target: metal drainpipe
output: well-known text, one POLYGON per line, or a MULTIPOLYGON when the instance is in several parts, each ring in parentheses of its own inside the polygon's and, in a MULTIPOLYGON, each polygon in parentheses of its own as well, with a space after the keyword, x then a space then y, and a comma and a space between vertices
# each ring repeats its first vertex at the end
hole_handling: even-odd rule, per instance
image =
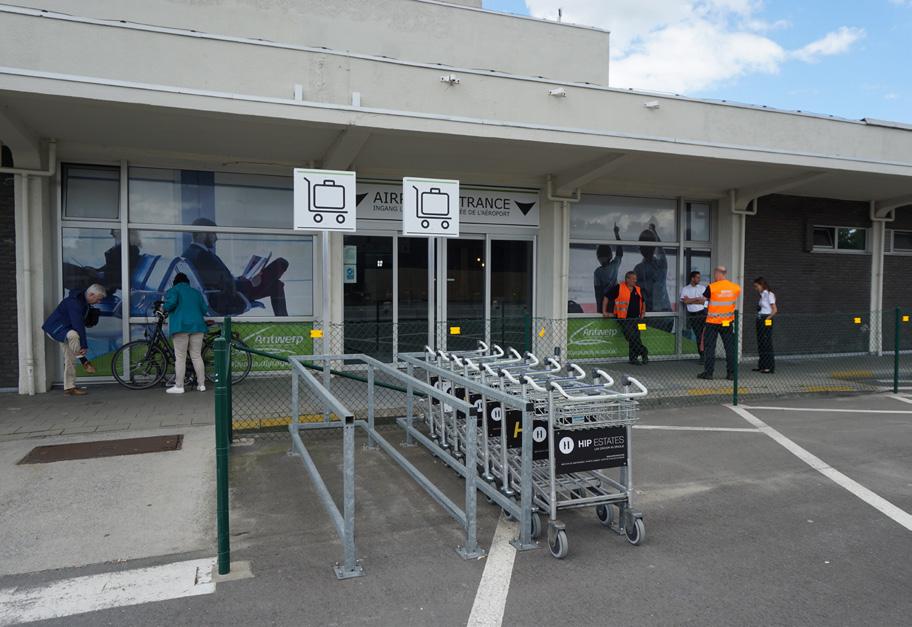
POLYGON ((886 231, 885 223, 895 221, 895 209, 891 210, 885 217, 877 217, 875 200, 869 202, 869 217, 873 226, 877 226, 872 253, 872 278, 869 306, 872 329, 869 338, 869 351, 882 356, 883 347, 882 343, 884 318, 882 310, 883 306, 883 281, 886 231), (878 323, 879 333, 875 333, 873 326, 876 312, 880 312, 880 319, 878 323))
MULTIPOLYGON (((730 206, 731 213, 742 217, 738 228, 739 232, 737 251, 737 260, 738 264, 737 273, 737 277, 744 283, 745 256, 746 222, 746 217, 757 215, 757 198, 753 198, 750 203, 752 208, 743 210, 737 209, 736 204, 736 190, 730 188, 729 192, 730 206)), ((743 324, 738 324, 737 346, 739 355, 741 354, 743 333, 743 324)), ((744 290, 742 288, 738 301, 738 310, 743 312, 744 290)))
POLYGON ((55 175, 57 170, 56 145, 56 140, 50 140, 48 150, 48 170, 33 170, 18 168, 0 168, 0 174, 13 174, 20 177, 22 192, 22 229, 23 235, 21 247, 23 259, 23 282, 24 316, 23 324, 25 331, 25 365, 27 380, 27 392, 29 396, 34 396, 35 392, 34 369, 34 344, 32 318, 31 262, 30 239, 30 206, 29 202, 30 190, 30 176, 51 177, 55 175))

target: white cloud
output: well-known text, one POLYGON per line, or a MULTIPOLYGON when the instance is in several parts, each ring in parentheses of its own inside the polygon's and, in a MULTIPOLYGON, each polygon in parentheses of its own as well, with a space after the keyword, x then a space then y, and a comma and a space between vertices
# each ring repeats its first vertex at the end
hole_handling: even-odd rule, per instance
POLYGON ((825 56, 844 53, 865 34, 860 28, 843 27, 791 52, 769 37, 770 32, 790 27, 787 20, 768 20, 763 17, 763 0, 576 0, 525 0, 532 16, 555 19, 559 8, 563 8, 563 21, 600 27, 611 31, 611 86, 680 92, 695 92, 752 73, 776 74, 788 60, 814 62, 825 56))
POLYGON ((792 52, 792 56, 804 62, 818 62, 822 56, 828 56, 845 53, 856 42, 866 35, 863 29, 843 26, 837 30, 827 34, 822 38, 808 44, 799 49, 792 52))
POLYGON ((897 5, 900 6, 908 6, 912 7, 912 0, 889 0, 891 4, 897 5))

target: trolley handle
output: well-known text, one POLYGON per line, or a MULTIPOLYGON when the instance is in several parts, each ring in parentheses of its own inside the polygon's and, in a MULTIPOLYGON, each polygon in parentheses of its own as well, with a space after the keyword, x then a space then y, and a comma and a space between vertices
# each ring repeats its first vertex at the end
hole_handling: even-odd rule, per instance
POLYGON ((472 370, 476 372, 480 371, 480 368, 478 364, 474 362, 469 358, 468 357, 464 359, 470 370, 472 370))
POLYGON ((532 363, 527 364, 534 367, 540 364, 540 360, 532 353, 527 351, 525 354, 525 358, 531 361, 530 362, 532 363))
POLYGON ((503 356, 505 353, 503 349, 499 345, 495 344, 493 344, 493 352, 494 356, 499 357, 503 356))
POLYGON ((489 364, 483 364, 483 367, 485 371, 486 372, 490 375, 496 378, 498 374, 494 369, 493 370, 489 364))
POLYGON ((515 349, 515 348, 511 347, 507 350, 512 354, 514 358, 521 361, 523 358, 521 354, 515 349))
POLYGON ((436 357, 436 353, 435 352, 429 345, 425 345, 424 349, 426 353, 426 356, 435 357, 436 357))
POLYGON ((638 388, 638 392, 624 394, 630 398, 645 396, 648 392, 647 388, 635 378, 625 374, 621 381, 621 384, 626 387, 632 385, 638 388))
POLYGON ((485 353, 489 351, 489 345, 483 341, 479 340, 478 342, 478 346, 479 350, 481 353, 485 353))
POLYGON ((450 361, 450 357, 446 352, 441 349, 437 349, 437 354, 442 360, 446 361, 450 361))
POLYGON ((580 380, 585 378, 586 374, 584 370, 578 365, 574 363, 569 363, 567 366, 568 371, 575 379, 580 380), (575 376, 572 374, 571 370, 576 372, 575 376))
POLYGON ((551 373, 556 373, 561 371, 563 367, 554 357, 549 357, 546 363, 550 365, 552 370, 547 371, 551 373))
POLYGON ((460 367, 464 367, 464 364, 461 357, 456 355, 452 355, 451 358, 452 362, 456 364, 456 365, 460 367))
MULTIPOLYGON (((558 381, 550 381, 551 386, 561 394, 565 399, 577 401, 583 401, 588 402, 602 400, 615 400, 623 398, 630 398, 636 395, 631 394, 626 394, 609 391, 606 393, 594 395, 588 394, 575 396, 570 394, 558 381)), ((638 396, 642 396, 642 394, 635 394, 638 396)), ((571 382, 576 381, 574 378, 571 382)), ((591 389, 592 385, 587 388, 591 389)))
POLYGON ((520 381, 515 377, 506 369, 500 369, 501 376, 507 378, 511 383, 519 385, 520 381))
POLYGON ((543 387, 536 383, 534 379, 527 375, 523 377, 523 382, 529 385, 536 391, 539 392, 547 392, 546 388, 543 387))
POLYGON ((614 384, 613 378, 609 375, 602 369, 595 369, 593 372, 593 378, 600 377, 604 379, 606 386, 610 386, 614 384))

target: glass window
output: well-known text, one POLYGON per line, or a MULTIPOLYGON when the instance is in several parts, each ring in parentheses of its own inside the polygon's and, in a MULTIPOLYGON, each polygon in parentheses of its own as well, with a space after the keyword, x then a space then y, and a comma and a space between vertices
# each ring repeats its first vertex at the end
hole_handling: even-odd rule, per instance
POLYGON ((587 195, 583 195, 581 201, 572 206, 570 214, 570 239, 618 241, 652 241, 672 242, 677 241, 677 201, 673 199, 661 199, 587 195))
MULTIPOLYGON (((62 261, 63 295, 84 290, 93 283, 99 283, 108 287, 108 296, 95 306, 100 313, 98 325, 87 329, 88 350, 87 357, 97 368, 96 376, 110 376, 110 359, 122 342, 120 275, 120 231, 107 229, 62 228, 62 261)), ((90 376, 77 363, 77 376, 90 376)))
POLYGON ((893 251, 900 252, 912 252, 912 231, 897 231, 893 231, 893 251))
POLYGON ((398 237, 398 328, 399 350, 405 352, 421 351, 428 342, 428 314, 429 308, 428 285, 428 250, 433 241, 425 238, 398 237))
POLYGON ((293 181, 291 177, 148 168, 130 168, 129 198, 130 197, 130 222, 154 224, 192 225, 201 223, 223 226, 261 228, 293 228, 293 181))
POLYGON ((120 171, 118 167, 93 166, 76 166, 64 165, 63 170, 64 187, 63 192, 64 217, 74 219, 100 219, 115 220, 119 219, 120 190, 120 171))
POLYGON ((686 230, 685 239, 689 241, 710 241, 710 205, 706 203, 696 203, 688 202, 685 206, 686 230))
POLYGON ((843 250, 866 251, 866 229, 860 228, 838 228, 838 249, 843 250))
POLYGON ((346 236, 344 238, 343 258, 344 266, 344 353, 365 353, 387 362, 392 358, 393 322, 393 238, 378 236, 346 236))
POLYGON ((313 316, 313 241, 311 236, 235 234, 212 232, 189 233, 164 231, 130 231, 130 243, 137 248, 130 261, 131 316, 149 316, 155 300, 160 300, 178 272, 186 273, 192 286, 204 292, 208 303, 210 316, 230 315, 247 317, 288 316, 313 316))
POLYGON ((819 249, 832 249, 835 247, 834 232, 834 228, 820 227, 814 227, 813 232, 813 247, 819 249))
POLYGON ((677 264, 678 249, 673 247, 641 246, 626 245, 622 246, 571 243, 570 248, 570 267, 568 305, 568 313, 600 313, 604 292, 623 280, 625 273, 629 271, 635 272, 646 301, 647 313, 677 311, 677 298, 670 298, 675 294, 678 273, 677 264))

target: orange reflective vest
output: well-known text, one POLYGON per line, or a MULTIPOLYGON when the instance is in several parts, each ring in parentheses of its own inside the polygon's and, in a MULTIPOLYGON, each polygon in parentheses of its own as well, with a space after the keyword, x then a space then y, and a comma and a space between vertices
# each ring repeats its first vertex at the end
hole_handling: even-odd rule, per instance
POLYGON ((733 322, 737 302, 741 289, 737 284, 727 280, 722 280, 709 284, 710 298, 707 304, 707 312, 706 323, 722 325, 733 322))
MULTIPOLYGON (((631 297, 631 291, 625 283, 620 283, 618 295, 614 302, 614 314, 617 319, 626 319, 628 316, 628 310, 631 297)), ((640 312, 633 317, 642 317, 645 313, 645 302, 639 286, 635 286, 634 291, 639 296, 640 306, 640 312)))

